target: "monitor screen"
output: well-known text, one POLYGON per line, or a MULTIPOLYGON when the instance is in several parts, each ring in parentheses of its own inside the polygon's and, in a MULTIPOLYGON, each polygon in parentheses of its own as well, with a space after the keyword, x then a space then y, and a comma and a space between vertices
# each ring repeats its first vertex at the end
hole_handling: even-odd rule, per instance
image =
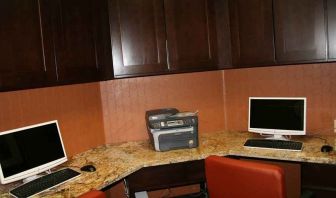
POLYGON ((253 132, 257 132, 270 134, 293 135, 304 135, 305 133, 306 102, 306 98, 265 98, 251 97, 249 103, 249 131, 253 132))
POLYGON ((0 169, 1 183, 7 183, 30 176, 49 169, 57 165, 66 161, 66 155, 58 127, 57 121, 54 121, 31 126, 8 131, 0 133, 0 169))

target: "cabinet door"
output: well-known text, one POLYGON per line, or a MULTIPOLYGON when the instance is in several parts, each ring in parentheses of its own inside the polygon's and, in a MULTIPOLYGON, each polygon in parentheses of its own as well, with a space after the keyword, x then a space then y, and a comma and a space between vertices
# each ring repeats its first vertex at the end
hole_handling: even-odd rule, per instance
POLYGON ((233 64, 240 66, 267 65, 274 64, 275 60, 274 43, 273 21, 272 0, 229 0, 230 14, 230 26, 232 42, 232 48, 233 64))
POLYGON ((114 72, 115 76, 131 76, 153 74, 168 71, 166 52, 166 42, 164 18, 164 6, 162 0, 110 0, 110 26, 112 42, 113 64, 114 72))
POLYGON ((274 3, 275 30, 276 46, 276 58, 278 62, 311 62, 322 61, 326 59, 326 38, 325 23, 324 0, 275 0, 274 3))
POLYGON ((216 40, 216 32, 214 20, 214 13, 213 0, 165 0, 166 27, 167 31, 169 68, 174 71, 195 70, 200 70, 212 68, 215 68, 217 63, 216 40))
POLYGON ((105 18, 108 19, 107 8, 107 2, 104 0, 56 0, 57 4, 55 12, 56 29, 55 38, 55 46, 56 50, 55 54, 57 67, 58 81, 61 83, 69 83, 86 82, 99 80, 103 66, 108 66, 105 59, 109 49, 104 44, 104 40, 109 43, 110 42, 109 38, 103 38, 101 37, 108 34, 108 24, 102 15, 106 15, 105 18), (104 35, 102 31, 107 31, 104 35))
POLYGON ((0 91, 19 89, 44 86, 51 81, 55 80, 56 76, 52 59, 51 41, 50 37, 49 26, 46 26, 49 22, 44 9, 45 0, 0 0, 0 48, 0 91))
POLYGON ((232 64, 231 41, 229 13, 229 0, 216 0, 215 2, 216 24, 217 44, 218 64, 218 68, 220 69, 233 68, 232 64))
POLYGON ((333 60, 335 60, 336 58, 336 1, 334 0, 328 0, 327 6, 328 20, 328 53, 328 59, 333 60))

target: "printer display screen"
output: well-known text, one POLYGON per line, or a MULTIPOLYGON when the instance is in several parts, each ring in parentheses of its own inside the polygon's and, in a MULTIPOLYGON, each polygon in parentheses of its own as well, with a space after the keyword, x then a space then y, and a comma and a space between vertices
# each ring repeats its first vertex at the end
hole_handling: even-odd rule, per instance
POLYGON ((175 120, 171 121, 167 121, 167 126, 179 126, 184 124, 183 120, 175 120))

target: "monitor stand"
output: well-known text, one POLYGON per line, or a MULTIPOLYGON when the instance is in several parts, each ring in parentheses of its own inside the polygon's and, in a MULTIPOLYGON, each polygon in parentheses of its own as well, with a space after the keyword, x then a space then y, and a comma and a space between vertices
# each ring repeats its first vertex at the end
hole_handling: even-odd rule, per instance
MULTIPOLYGON (((43 172, 40 172, 39 174, 33 175, 22 180, 24 184, 39 178, 45 175, 42 175, 43 172)), ((44 173, 49 174, 51 173, 51 170, 49 169, 45 171, 44 172, 44 173)))
POLYGON ((28 177, 22 180, 24 184, 34 180, 42 176, 40 175, 35 175, 28 177))
POLYGON ((272 135, 270 136, 265 138, 265 139, 280 140, 284 140, 288 141, 289 139, 282 135, 272 135))

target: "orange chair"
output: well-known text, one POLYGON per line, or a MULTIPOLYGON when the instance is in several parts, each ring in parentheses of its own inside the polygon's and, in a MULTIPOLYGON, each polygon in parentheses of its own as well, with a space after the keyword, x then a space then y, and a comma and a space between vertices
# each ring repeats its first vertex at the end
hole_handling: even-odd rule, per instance
POLYGON ((88 192, 83 194, 77 198, 106 198, 106 196, 104 192, 97 190, 92 190, 88 192))
POLYGON ((286 198, 285 183, 285 177, 283 169, 275 165, 265 164, 254 162, 233 159, 215 156, 211 156, 205 159, 205 168, 207 185, 209 196, 211 198, 243 198, 247 197, 252 198, 286 198))

